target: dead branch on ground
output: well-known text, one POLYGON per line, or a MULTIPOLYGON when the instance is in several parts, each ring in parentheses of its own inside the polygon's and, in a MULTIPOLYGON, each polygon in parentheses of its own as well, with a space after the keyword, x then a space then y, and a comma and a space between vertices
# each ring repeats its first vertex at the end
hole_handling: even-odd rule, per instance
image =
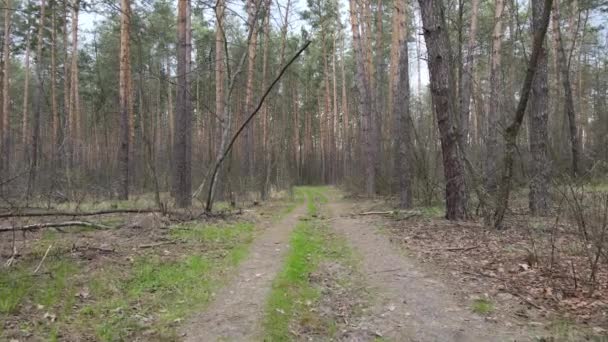
POLYGON ((67 221, 63 222, 38 223, 20 226, 0 227, 0 233, 4 232, 21 231, 28 231, 41 229, 48 228, 57 228, 75 226, 80 226, 106 230, 108 229, 112 229, 112 227, 97 223, 90 222, 86 221, 67 221))

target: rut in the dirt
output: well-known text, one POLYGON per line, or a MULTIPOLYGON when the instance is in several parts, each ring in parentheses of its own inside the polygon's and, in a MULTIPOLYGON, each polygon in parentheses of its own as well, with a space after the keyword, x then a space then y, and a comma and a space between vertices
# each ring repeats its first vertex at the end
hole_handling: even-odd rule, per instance
POLYGON ((372 218, 351 217, 345 216, 352 213, 352 206, 343 202, 337 202, 329 205, 333 217, 332 222, 333 229, 342 234, 362 259, 362 273, 366 276, 375 300, 370 310, 366 311, 363 317, 349 326, 347 341, 374 341, 379 335, 392 341, 443 342, 527 341, 532 339, 523 331, 519 331, 515 328, 489 322, 471 312, 469 308, 459 303, 453 294, 456 289, 451 289, 449 285, 431 277, 413 260, 394 248, 388 238, 381 233, 372 218))
POLYGON ((198 315, 196 315, 182 331, 185 341, 195 342, 206 341, 252 341, 260 339, 262 322, 266 300, 271 288, 273 279, 279 271, 288 248, 290 234, 299 219, 305 212, 305 206, 300 206, 285 218, 267 228, 255 239, 250 248, 249 256, 234 272, 234 277, 230 280, 228 285, 222 288, 208 308, 198 315))

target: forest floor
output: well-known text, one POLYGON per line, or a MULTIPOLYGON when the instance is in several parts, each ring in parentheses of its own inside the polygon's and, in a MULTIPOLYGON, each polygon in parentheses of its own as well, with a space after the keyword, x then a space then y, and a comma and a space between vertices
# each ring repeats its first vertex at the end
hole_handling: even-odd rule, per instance
MULTIPOLYGON (((0 278, 0 340, 19 341, 55 340, 60 341, 293 341, 605 341, 608 322, 603 281, 598 293, 556 299, 558 290, 569 285, 568 280, 551 280, 552 288, 548 288, 546 276, 535 263, 525 263, 530 236, 515 230, 499 233, 488 232, 476 223, 456 224, 442 220, 435 209, 422 208, 403 216, 395 212, 384 198, 373 201, 348 198, 336 189, 324 187, 297 187, 294 198, 271 201, 224 217, 184 222, 169 222, 155 214, 103 216, 104 223, 121 226, 111 230, 77 229, 36 231, 18 238, 19 255, 9 270, 3 268, 0 278)), ((6 260, 13 250, 9 238, 0 241, 1 260, 6 260)), ((602 268, 597 275, 602 281, 607 274, 602 268)), ((543 247, 540 240, 531 244, 543 247)))

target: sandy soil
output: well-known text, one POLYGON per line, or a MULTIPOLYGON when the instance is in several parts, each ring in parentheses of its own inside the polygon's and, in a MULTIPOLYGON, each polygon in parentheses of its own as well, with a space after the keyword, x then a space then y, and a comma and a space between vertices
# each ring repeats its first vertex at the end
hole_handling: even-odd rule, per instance
POLYGON ((362 272, 366 277, 376 300, 358 321, 352 324, 350 341, 373 341, 376 337, 397 341, 529 341, 533 338, 522 328, 507 324, 488 322, 484 318, 473 313, 466 303, 460 303, 450 285, 429 275, 415 260, 408 257, 394 247, 386 236, 380 232, 373 218, 361 217, 349 217, 352 212, 352 204, 338 200, 328 205, 332 215, 332 228, 342 234, 361 257, 362 272))
POLYGON ((223 287, 206 310, 192 318, 182 331, 182 335, 185 341, 246 341, 259 340, 261 324, 263 319, 267 296, 270 292, 273 280, 280 270, 289 247, 290 233, 296 225, 298 220, 305 212, 305 206, 300 206, 279 222, 268 226, 260 235, 256 237, 250 248, 249 255, 234 272, 235 277, 229 280, 227 286, 223 287))

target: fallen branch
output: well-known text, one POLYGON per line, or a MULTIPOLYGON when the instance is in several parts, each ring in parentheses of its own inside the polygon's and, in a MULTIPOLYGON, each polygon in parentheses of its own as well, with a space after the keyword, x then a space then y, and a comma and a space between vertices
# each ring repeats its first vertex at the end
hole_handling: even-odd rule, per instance
POLYGON ((41 260, 34 271, 33 270, 33 274, 36 274, 39 270, 46 258, 49 252, 53 245, 54 244, 50 244, 46 251, 45 252, 41 260))
POLYGON ((369 215, 389 215, 397 213, 394 211, 370 211, 368 212, 363 212, 358 214, 362 216, 369 215))
POLYGON ((163 242, 154 243, 148 244, 144 244, 137 246, 141 249, 151 248, 165 245, 174 244, 177 242, 173 241, 165 241, 163 242))
POLYGON ((450 251, 467 251, 475 249, 481 247, 478 245, 474 245, 476 246, 460 247, 453 247, 443 248, 443 250, 450 251))
POLYGON ((107 210, 103 210, 87 212, 79 212, 57 211, 33 212, 22 212, 24 211, 4 213, 0 214, 0 218, 19 217, 31 217, 54 216, 71 216, 75 217, 103 215, 111 214, 132 213, 162 213, 162 211, 158 209, 111 209, 107 210))
POLYGON ((97 229, 111 229, 112 227, 96 223, 84 221, 66 221, 63 222, 39 223, 21 226, 0 227, 0 233, 4 232, 15 231, 25 231, 36 230, 46 228, 55 228, 75 226, 80 226, 89 227, 97 229))
POLYGON ((543 311, 548 311, 547 309, 533 302, 533 301, 518 293, 513 291, 510 291, 508 292, 526 302, 529 305, 536 308, 537 309, 543 311))

